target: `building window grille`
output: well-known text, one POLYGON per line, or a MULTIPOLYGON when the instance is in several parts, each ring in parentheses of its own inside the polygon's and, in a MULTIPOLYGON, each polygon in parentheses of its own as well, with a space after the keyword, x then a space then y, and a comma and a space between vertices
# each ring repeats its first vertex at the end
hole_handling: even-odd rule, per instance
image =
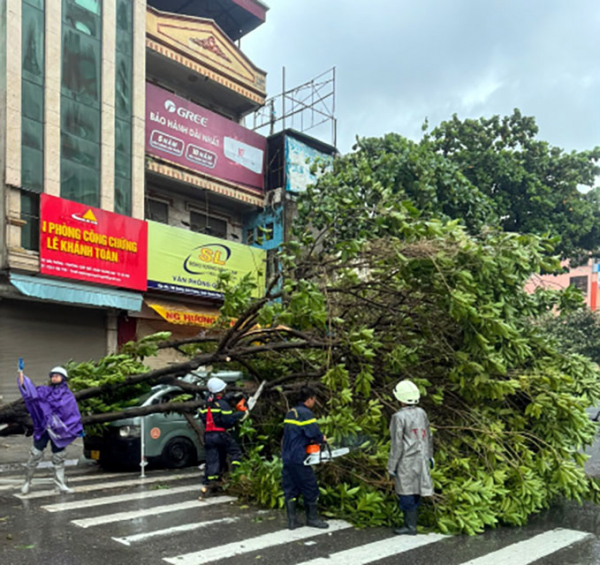
POLYGON ((169 215, 169 207, 168 203, 158 200, 147 198, 146 201, 146 219, 149 220, 159 222, 168 225, 169 215))
POLYGON ((195 232, 204 234, 223 239, 227 239, 227 221, 222 219, 218 218, 202 213, 191 211, 190 214, 190 229, 195 232))

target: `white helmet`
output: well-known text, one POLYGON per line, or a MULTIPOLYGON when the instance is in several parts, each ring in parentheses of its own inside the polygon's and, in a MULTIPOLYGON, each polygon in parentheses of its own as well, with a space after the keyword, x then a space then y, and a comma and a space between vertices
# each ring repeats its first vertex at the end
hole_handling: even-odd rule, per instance
POLYGON ((226 384, 223 380, 216 377, 211 377, 208 381, 207 385, 209 392, 214 394, 218 393, 222 391, 226 388, 226 384))
POLYGON ((62 376, 67 381, 69 377, 67 372, 66 369, 60 366, 57 366, 52 369, 49 374, 50 378, 53 374, 58 374, 62 376))
POLYGON ((418 404, 420 397, 420 393, 416 385, 410 380, 406 379, 398 383, 394 389, 393 393, 397 400, 405 404, 411 405, 418 404))

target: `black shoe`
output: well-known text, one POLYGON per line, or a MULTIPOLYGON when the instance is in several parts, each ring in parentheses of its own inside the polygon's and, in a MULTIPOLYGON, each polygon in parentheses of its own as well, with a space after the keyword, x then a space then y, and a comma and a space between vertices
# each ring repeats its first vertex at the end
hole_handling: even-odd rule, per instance
POLYGON ((403 511, 404 519, 404 523, 403 527, 394 529, 394 534, 399 535, 417 535, 417 509, 412 510, 403 511))
POLYGON ((212 481, 202 485, 200 489, 200 493, 199 500, 205 499, 218 493, 221 489, 221 482, 212 481))
POLYGON ((289 530, 293 530, 301 526, 301 525, 298 521, 296 513, 296 499, 286 499, 285 503, 287 515, 288 527, 289 530))
POLYGON ((317 503, 316 502, 312 503, 305 503, 306 509, 306 516, 307 520, 306 524, 307 526, 321 529, 327 529, 329 526, 329 524, 319 518, 317 508, 317 503))

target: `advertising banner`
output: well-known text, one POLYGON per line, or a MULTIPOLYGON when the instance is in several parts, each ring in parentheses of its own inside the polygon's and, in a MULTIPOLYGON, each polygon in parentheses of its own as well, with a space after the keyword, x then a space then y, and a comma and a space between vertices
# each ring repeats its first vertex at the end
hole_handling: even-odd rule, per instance
POLYGON ((41 194, 40 207, 40 273, 47 275, 137 290, 147 290, 147 223, 142 221, 45 194, 41 194))
POLYGON ((264 158, 266 147, 266 138, 200 106, 188 101, 152 84, 146 83, 146 153, 161 158, 190 169, 221 179, 248 186, 262 191, 264 187, 264 158))
POLYGON ((308 186, 315 184, 321 173, 320 166, 315 173, 312 169, 313 164, 326 165, 325 171, 332 171, 333 157, 317 150, 291 136, 286 136, 285 140, 286 162, 286 190, 292 192, 304 192, 308 186))
POLYGON ((216 299, 222 298, 222 294, 216 290, 219 274, 224 271, 231 273, 234 282, 249 273, 257 285, 254 296, 264 295, 266 251, 260 249, 232 242, 150 221, 148 225, 149 254, 148 261, 148 287, 169 292, 216 299))

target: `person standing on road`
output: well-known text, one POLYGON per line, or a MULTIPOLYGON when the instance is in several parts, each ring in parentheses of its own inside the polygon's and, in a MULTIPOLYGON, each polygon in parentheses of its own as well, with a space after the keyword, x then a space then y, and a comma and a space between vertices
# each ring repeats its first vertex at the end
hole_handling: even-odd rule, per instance
POLYGON ((227 456, 229 455, 233 467, 241 463, 242 453, 240 447, 229 432, 244 415, 247 409, 242 402, 235 412, 224 397, 224 393, 227 385, 222 379, 214 377, 207 382, 209 393, 206 408, 200 409, 199 414, 205 426, 204 442, 205 454, 205 474, 204 483, 201 489, 201 496, 209 495, 220 483, 222 474, 225 470, 227 456))
POLYGON ((434 464, 432 443, 429 422, 426 412, 417 405, 420 399, 420 394, 416 385, 411 380, 403 380, 395 386, 394 395, 402 404, 401 409, 393 415, 390 425, 391 447, 387 467, 388 472, 394 479, 395 489, 404 518, 404 526, 393 531, 398 535, 417 535, 417 515, 422 496, 432 496, 434 492, 430 472, 434 464))
POLYGON ((330 526, 318 517, 317 502, 319 490, 315 474, 312 468, 303 463, 307 456, 307 448, 311 445, 318 445, 325 442, 326 438, 321 431, 311 410, 316 402, 316 393, 312 388, 305 386, 300 390, 297 406, 288 412, 285 417, 282 450, 282 460, 283 464, 282 479, 288 523, 288 529, 293 530, 299 526, 296 516, 296 502, 299 495, 303 495, 306 514, 306 526, 325 529, 330 526))
POLYGON ((67 454, 65 448, 79 436, 83 436, 83 428, 77 402, 67 383, 68 379, 68 372, 62 367, 54 367, 49 374, 50 382, 49 386, 35 386, 28 377, 24 375, 23 370, 19 370, 18 377, 18 386, 33 422, 34 431, 33 435, 34 440, 26 466, 25 480, 21 488, 22 494, 28 494, 30 490, 32 477, 47 445, 51 444, 53 470, 55 487, 58 493, 70 493, 74 492, 65 483, 65 461, 67 454))

